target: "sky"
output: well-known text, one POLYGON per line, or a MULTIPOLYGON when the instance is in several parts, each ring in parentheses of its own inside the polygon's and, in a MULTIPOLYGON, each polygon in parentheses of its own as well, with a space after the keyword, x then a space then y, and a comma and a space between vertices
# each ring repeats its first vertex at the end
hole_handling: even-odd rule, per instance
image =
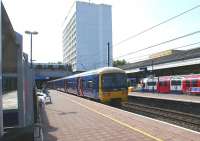
MULTIPOLYGON (((137 53, 127 54, 162 42, 200 30, 200 8, 194 10, 169 22, 158 27, 135 38, 129 40, 120 44, 119 43, 125 39, 138 33, 165 20, 200 4, 200 0, 90 0, 90 2, 98 4, 102 3, 112 5, 112 13, 113 57, 114 60, 119 59, 125 59, 129 62, 135 62, 143 59, 147 59, 151 54, 189 44, 200 41, 200 34, 196 34, 179 40, 137 53), (125 56, 120 58, 119 56, 125 56)), ((10 19, 15 31, 16 31, 23 35, 23 51, 30 54, 30 36, 23 32, 27 30, 40 32, 39 34, 33 36, 33 60, 38 63, 57 62, 63 60, 62 49, 62 33, 63 27, 62 25, 67 14, 74 1, 75 0, 2 0, 10 19)), ((191 46, 183 49, 195 48, 200 46, 200 44, 196 44, 195 46, 191 46)), ((83 1, 87 0, 80 0, 83 1)))

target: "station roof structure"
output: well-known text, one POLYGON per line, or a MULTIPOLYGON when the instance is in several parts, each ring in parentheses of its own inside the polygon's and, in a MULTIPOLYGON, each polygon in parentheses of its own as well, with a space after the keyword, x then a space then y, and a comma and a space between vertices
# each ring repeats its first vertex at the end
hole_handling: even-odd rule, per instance
POLYGON ((125 70, 128 73, 132 73, 141 71, 140 68, 142 68, 146 67, 148 69, 146 70, 151 70, 153 65, 153 69, 156 70, 160 69, 177 67, 182 66, 186 66, 191 65, 200 64, 200 48, 194 48, 196 49, 182 50, 173 50, 167 55, 162 56, 162 55, 156 58, 152 57, 150 59, 133 63, 130 63, 120 67, 120 68, 125 70))

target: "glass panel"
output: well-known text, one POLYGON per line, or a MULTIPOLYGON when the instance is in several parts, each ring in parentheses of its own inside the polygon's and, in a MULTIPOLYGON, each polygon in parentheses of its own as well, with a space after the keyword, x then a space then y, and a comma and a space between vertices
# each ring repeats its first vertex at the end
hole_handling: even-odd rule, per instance
POLYGON ((150 86, 155 86, 156 84, 156 82, 147 82, 147 85, 150 86))
POLYGON ((172 80, 171 83, 171 85, 181 85, 181 80, 172 80))
POLYGON ((167 86, 167 82, 161 81, 163 82, 159 82, 159 85, 162 86, 167 86))
POLYGON ((198 80, 192 80, 192 87, 198 87, 198 80))
POLYGON ((127 78, 126 74, 114 73, 112 74, 104 74, 103 76, 102 83, 103 81, 102 86, 103 90, 105 91, 118 90, 127 89, 127 78))
POLYGON ((188 80, 186 80, 186 87, 190 87, 190 81, 188 80))

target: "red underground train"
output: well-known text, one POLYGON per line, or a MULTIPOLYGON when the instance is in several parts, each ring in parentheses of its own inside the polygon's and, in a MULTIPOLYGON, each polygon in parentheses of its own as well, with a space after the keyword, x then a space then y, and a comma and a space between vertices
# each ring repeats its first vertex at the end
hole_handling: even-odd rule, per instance
MULTIPOLYGON (((192 75, 188 75, 170 76, 162 76, 156 79, 158 79, 158 80, 155 85, 157 86, 157 92, 160 93, 166 93, 187 94, 200 94, 200 74, 190 74, 192 75)), ((148 80, 146 82, 142 82, 145 83, 147 89, 148 87, 148 80)), ((146 78, 149 79, 153 79, 151 78, 146 78)), ((149 91, 151 90, 146 90, 149 91)))

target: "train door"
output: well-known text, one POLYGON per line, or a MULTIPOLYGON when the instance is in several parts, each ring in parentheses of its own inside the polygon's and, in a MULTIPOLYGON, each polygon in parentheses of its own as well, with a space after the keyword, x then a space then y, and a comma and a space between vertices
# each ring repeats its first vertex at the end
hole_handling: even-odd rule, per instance
POLYGON ((161 93, 170 93, 170 76, 162 76, 164 77, 160 77, 157 84, 158 84, 157 87, 157 91, 161 93))
POLYGON ((193 94, 200 94, 200 79, 196 78, 191 80, 191 84, 190 93, 193 94))
POLYGON ((183 86, 183 90, 182 88, 183 92, 184 93, 188 93, 191 86, 191 80, 186 78, 186 79, 183 80, 183 85, 182 83, 183 86))
POLYGON ((78 79, 78 85, 77 89, 79 97, 80 96, 84 96, 83 93, 83 85, 81 77, 78 77, 77 81, 78 79))
POLYGON ((157 91, 160 93, 169 93, 170 91, 170 86, 169 81, 165 80, 161 80, 161 82, 160 80, 157 86, 157 91))

